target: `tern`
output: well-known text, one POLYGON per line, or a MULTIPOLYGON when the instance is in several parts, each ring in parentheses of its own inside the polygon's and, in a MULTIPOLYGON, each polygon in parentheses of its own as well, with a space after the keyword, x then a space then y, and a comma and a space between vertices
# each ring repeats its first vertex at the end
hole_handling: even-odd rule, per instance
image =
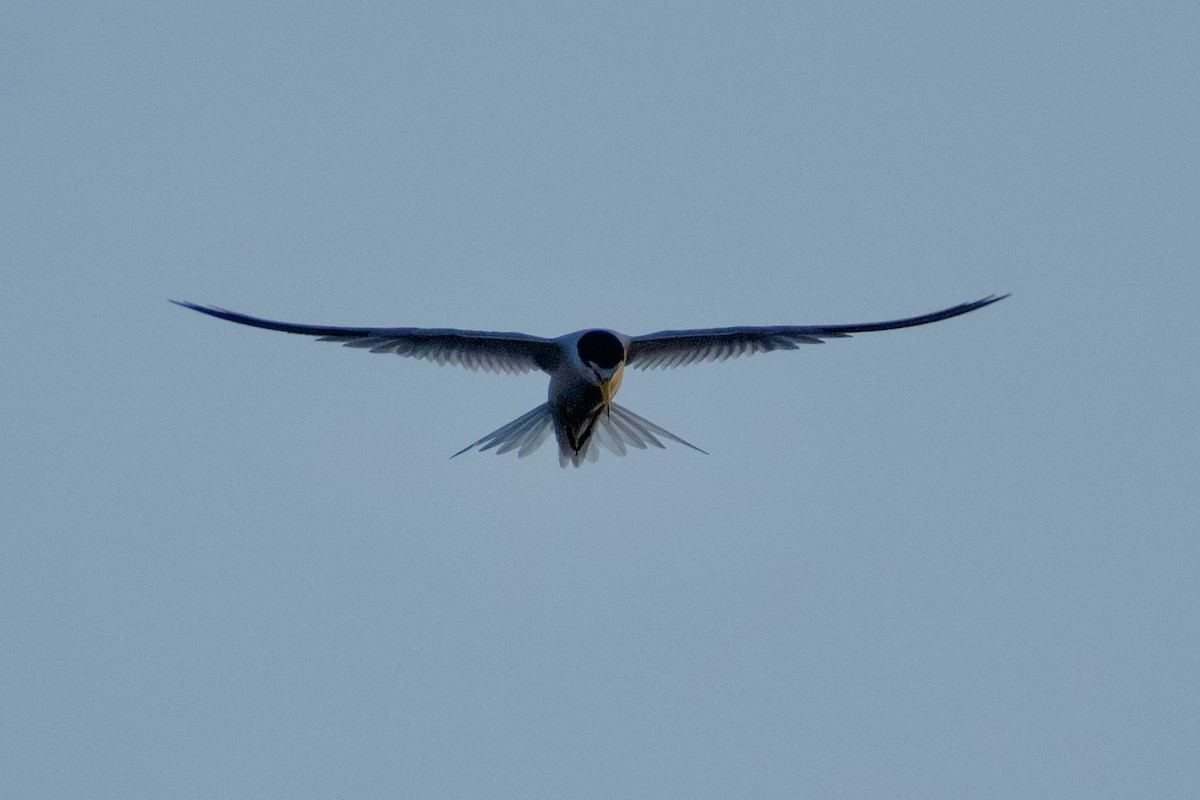
POLYGON ((454 454, 453 458, 477 447, 480 452, 494 449, 499 454, 515 451, 520 458, 537 451, 553 430, 558 444, 560 466, 578 466, 599 456, 597 443, 615 454, 624 455, 628 447, 643 449, 650 445, 663 449, 662 438, 704 453, 700 448, 614 402, 627 365, 637 369, 667 368, 757 353, 797 349, 800 344, 820 344, 826 339, 845 338, 853 334, 919 326, 962 315, 1004 299, 1008 294, 988 297, 919 316, 883 322, 831 325, 736 327, 661 331, 634 337, 607 329, 586 329, 551 339, 520 333, 452 329, 343 327, 286 323, 259 318, 215 307, 171 300, 177 305, 239 324, 313 337, 379 353, 388 353, 502 373, 524 373, 539 370, 550 375, 547 401, 454 454))

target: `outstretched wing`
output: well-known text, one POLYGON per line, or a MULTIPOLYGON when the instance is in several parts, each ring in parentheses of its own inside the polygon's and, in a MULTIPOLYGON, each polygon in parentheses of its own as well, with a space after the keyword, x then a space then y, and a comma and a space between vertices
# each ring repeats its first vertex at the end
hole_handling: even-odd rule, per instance
POLYGON ((828 338, 843 338, 856 333, 896 329, 922 325, 965 314, 1003 299, 1006 295, 989 297, 920 316, 885 322, 842 325, 743 327, 664 331, 633 337, 627 360, 630 366, 643 369, 683 366, 702 360, 709 361, 756 353, 796 349, 799 344, 818 344, 828 338))
POLYGON ((375 353, 390 353, 434 361, 441 365, 449 363, 464 366, 474 370, 482 369, 494 372, 523 373, 537 369, 552 370, 558 358, 558 349, 552 340, 521 333, 476 331, 451 329, 334 327, 286 323, 262 319, 218 308, 177 301, 170 302, 218 318, 250 326, 317 337, 322 341, 340 342, 347 346, 367 349, 375 353))

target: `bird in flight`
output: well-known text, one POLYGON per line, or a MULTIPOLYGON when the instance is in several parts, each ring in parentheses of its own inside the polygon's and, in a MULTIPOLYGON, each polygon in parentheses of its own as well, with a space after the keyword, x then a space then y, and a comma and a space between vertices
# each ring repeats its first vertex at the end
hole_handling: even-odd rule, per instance
POLYGON ((661 331, 634 337, 606 329, 581 330, 552 339, 521 333, 450 329, 341 327, 285 323, 258 318, 218 308, 177 301, 172 303, 218 318, 250 326, 311 336, 378 353, 389 353, 495 372, 520 373, 540 370, 550 375, 547 401, 454 454, 452 458, 473 449, 526 456, 537 450, 554 431, 562 467, 597 460, 600 446, 620 456, 629 448, 663 447, 662 438, 704 453, 701 449, 612 401, 621 385, 625 365, 638 369, 668 368, 756 353, 796 349, 799 344, 820 344, 825 339, 848 337, 852 334, 918 326, 966 314, 1009 296, 992 296, 915 317, 875 323, 831 325, 740 327, 661 331))

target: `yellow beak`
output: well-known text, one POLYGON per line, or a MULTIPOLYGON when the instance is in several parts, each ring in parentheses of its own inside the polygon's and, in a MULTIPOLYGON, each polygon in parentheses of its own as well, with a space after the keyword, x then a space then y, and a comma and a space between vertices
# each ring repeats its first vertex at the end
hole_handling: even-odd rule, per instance
POLYGON ((610 379, 600 381, 599 387, 601 392, 605 409, 607 410, 620 387, 623 375, 624 364, 620 364, 610 379))

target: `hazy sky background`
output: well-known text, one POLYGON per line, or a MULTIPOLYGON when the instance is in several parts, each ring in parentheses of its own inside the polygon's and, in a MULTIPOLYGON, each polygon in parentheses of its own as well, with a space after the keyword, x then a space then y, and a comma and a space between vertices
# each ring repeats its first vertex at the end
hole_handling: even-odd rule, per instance
POLYGON ((0 29, 0 797, 247 798, 1195 797, 1200 790, 1200 467, 1198 298, 1200 294, 1200 6, 1194 3, 587 3, 15 3, 0 29), (620 402, 711 452, 674 447, 561 471, 550 447, 529 458, 449 454, 544 400, 545 379, 481 374, 238 327, 168 305, 169 296, 296 322, 516 329, 548 336, 597 325, 636 334, 669 327, 870 321, 929 311, 996 292, 1012 298, 957 320, 712 365, 627 375, 620 402))

